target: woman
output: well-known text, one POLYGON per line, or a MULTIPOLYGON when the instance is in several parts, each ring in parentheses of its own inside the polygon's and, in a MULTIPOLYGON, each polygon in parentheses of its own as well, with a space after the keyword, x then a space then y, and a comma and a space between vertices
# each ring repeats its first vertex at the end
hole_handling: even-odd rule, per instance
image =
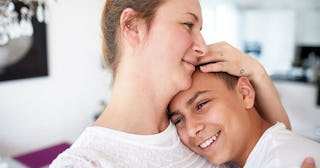
POLYGON ((290 127, 288 119, 272 83, 262 66, 255 60, 224 43, 220 43, 207 47, 200 32, 202 24, 201 10, 198 0, 135 0, 108 0, 104 8, 102 22, 104 56, 113 70, 114 77, 112 95, 105 110, 92 127, 88 127, 70 149, 59 155, 57 159, 52 163, 51 167, 167 167, 214 167, 208 161, 190 151, 179 140, 175 128, 168 120, 166 113, 167 106, 173 96, 180 91, 188 88, 191 84, 191 75, 194 71, 197 64, 214 61, 220 61, 220 63, 206 65, 205 71, 225 71, 232 74, 249 76, 255 85, 260 96, 258 105, 266 119, 273 123, 279 119, 290 127), (272 107, 268 107, 272 100, 272 107))

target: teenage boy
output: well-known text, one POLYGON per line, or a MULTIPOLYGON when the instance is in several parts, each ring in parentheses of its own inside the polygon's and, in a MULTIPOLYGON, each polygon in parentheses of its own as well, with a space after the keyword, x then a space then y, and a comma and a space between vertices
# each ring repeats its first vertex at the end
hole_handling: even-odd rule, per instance
POLYGON ((236 77, 223 73, 204 73, 197 70, 192 77, 193 82, 190 88, 177 94, 172 100, 168 109, 169 117, 176 126, 179 135, 183 143, 192 150, 202 155, 215 164, 220 164, 228 162, 232 162, 242 167, 276 168, 291 167, 289 168, 299 167, 305 157, 310 156, 316 158, 316 165, 320 167, 320 144, 298 135, 286 129, 284 124, 280 123, 272 124, 267 122, 262 118, 254 107, 255 97, 255 91, 249 80, 245 77, 236 77))

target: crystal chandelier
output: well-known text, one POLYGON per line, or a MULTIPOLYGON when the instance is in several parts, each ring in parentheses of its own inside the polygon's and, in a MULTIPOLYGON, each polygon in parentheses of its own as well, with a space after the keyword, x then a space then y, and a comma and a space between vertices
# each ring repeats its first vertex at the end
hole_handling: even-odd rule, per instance
POLYGON ((33 35, 32 17, 36 18, 38 22, 42 23, 46 23, 47 19, 46 15, 47 13, 47 9, 46 0, 0 0, 0 47, 6 45, 10 40, 22 37, 29 37, 33 35))

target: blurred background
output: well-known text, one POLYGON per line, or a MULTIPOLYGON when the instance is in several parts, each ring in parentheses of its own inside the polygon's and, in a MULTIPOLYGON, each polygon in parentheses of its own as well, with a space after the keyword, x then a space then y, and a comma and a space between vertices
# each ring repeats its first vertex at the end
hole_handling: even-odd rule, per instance
MULTIPOLYGON (((104 0, 47 0, 43 7, 43 12, 45 19, 39 19, 36 13, 40 9, 35 8, 30 15, 32 20, 33 32, 26 35, 15 37, 0 45, 0 156, 13 156, 56 144, 62 142, 73 142, 80 134, 83 129, 93 123, 95 117, 102 109, 110 94, 110 88, 111 74, 103 66, 101 47, 100 18, 104 0), (26 57, 34 57, 39 54, 42 58, 31 59, 26 57), (8 57, 16 57, 15 61, 10 62, 8 57), (40 68, 36 67, 41 63, 47 65, 40 68), (17 66, 22 62, 29 66, 17 66), (25 54, 16 50, 24 50, 25 54), (32 71, 26 75, 21 75, 29 71, 32 71), (42 36, 39 41, 38 36, 42 36)), ((0 12, 0 22, 6 21, 9 16, 0 12)), ((29 5, 26 0, 23 5, 31 9, 32 0, 29 5)), ((1 22, 0 32, 5 28, 1 22)), ((0 11, 4 1, 0 0, 0 11)), ((21 4, 22 1, 12 1, 21 4)), ((11 26, 8 30, 12 30, 11 26)))
MULTIPOLYGON (((0 0, 0 157, 5 158, 10 158, 62 143, 72 143, 86 127, 91 125, 97 116, 107 104, 110 93, 111 74, 103 65, 101 47, 100 18, 104 0, 28 0, 0 0)), ((282 101, 287 111, 293 127, 294 132, 320 142, 320 86, 320 0, 200 0, 202 7, 204 22, 202 32, 207 43, 226 41, 256 58, 264 65, 277 86, 282 101)))
POLYGON ((289 116, 294 132, 320 142, 320 0, 271 0, 267 1, 257 0, 201 0, 204 20, 204 24, 202 32, 207 43, 219 41, 227 41, 243 51, 259 60, 264 66, 276 85, 282 101, 289 116))

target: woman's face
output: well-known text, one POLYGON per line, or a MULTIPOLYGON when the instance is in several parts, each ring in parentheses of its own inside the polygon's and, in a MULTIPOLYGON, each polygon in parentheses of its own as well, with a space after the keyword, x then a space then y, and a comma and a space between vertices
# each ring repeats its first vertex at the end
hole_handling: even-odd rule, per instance
POLYGON ((154 75, 159 79, 160 79, 179 90, 186 89, 191 85, 191 76, 195 69, 194 67, 197 63, 197 57, 202 56, 207 53, 207 47, 200 32, 202 25, 202 18, 199 0, 166 0, 158 9, 150 28, 145 38, 141 49, 145 55, 144 59, 147 58, 147 62, 150 67, 149 70, 154 71, 154 75))

